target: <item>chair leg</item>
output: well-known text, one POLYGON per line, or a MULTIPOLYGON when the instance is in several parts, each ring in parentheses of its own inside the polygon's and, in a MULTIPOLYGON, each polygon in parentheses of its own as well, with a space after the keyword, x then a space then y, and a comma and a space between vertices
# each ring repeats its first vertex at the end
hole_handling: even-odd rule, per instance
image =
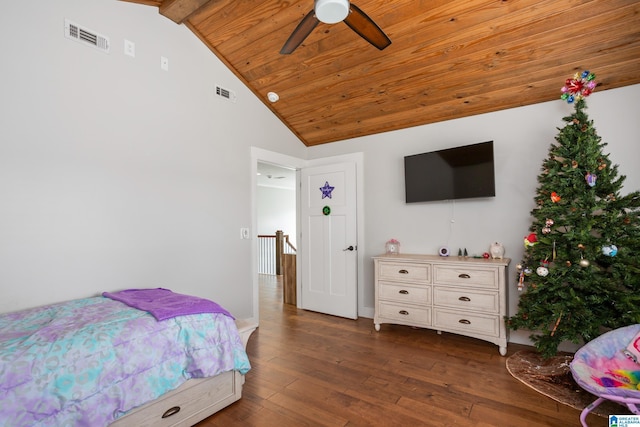
POLYGON ((595 408, 599 405, 604 401, 607 400, 601 397, 596 400, 583 409, 580 416, 580 421, 583 427, 588 427, 588 425, 586 422, 587 415, 595 408))
POLYGON ((628 408, 633 414, 640 415, 640 408, 638 405, 638 403, 627 403, 627 406, 628 408))

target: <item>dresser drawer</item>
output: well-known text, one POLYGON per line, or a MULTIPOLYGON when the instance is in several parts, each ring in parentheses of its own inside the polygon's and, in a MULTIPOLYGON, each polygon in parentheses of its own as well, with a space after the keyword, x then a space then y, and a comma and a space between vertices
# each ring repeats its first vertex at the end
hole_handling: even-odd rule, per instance
POLYGON ((419 307, 402 304, 397 304, 381 301, 379 304, 379 317, 390 320, 395 320, 407 324, 412 324, 418 326, 431 326, 431 312, 430 308, 424 307, 419 307))
POLYGON ((436 265, 434 268, 434 283, 443 284, 447 284, 465 286, 471 287, 498 288, 499 280, 499 271, 495 268, 471 268, 452 266, 446 266, 436 265))
POLYGON ((476 313, 471 313, 463 311, 450 310, 438 308, 434 308, 433 325, 435 328, 464 334, 471 336, 478 334, 495 337, 500 336, 500 317, 496 315, 484 315, 476 313))
POLYGON ((463 310, 480 311, 491 313, 499 313, 499 308, 500 300, 498 292, 481 292, 453 287, 434 286, 433 295, 434 304, 438 306, 445 306, 463 310))
POLYGON ((378 284, 378 295, 379 299, 412 304, 431 304, 431 286, 419 285, 411 285, 380 281, 378 284))
POLYGON ((379 262, 379 279, 396 280, 429 283, 430 281, 430 265, 426 264, 396 263, 386 262, 379 262))

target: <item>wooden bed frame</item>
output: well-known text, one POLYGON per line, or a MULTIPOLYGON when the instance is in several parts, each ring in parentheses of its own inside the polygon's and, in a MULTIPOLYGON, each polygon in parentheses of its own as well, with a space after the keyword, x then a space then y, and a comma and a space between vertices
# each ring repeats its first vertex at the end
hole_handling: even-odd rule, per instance
MULTIPOLYGON (((240 399, 245 376, 236 371, 229 371, 214 377, 189 380, 180 387, 134 410, 112 423, 109 427, 187 427, 195 424, 240 399)), ((256 323, 243 319, 237 319, 236 324, 242 338, 245 349, 250 336, 257 327, 256 323)))

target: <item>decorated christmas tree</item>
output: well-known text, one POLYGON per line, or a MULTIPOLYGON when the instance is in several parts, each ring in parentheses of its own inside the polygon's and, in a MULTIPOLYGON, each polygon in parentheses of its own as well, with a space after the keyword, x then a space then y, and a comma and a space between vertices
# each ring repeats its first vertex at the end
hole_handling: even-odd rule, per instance
POLYGON ((586 97, 596 88, 595 75, 586 71, 567 80, 561 97, 575 107, 573 114, 563 119, 565 123, 550 146, 548 158, 543 161, 535 197, 535 207, 531 213, 533 221, 525 240, 525 253, 522 261, 517 267, 520 298, 517 314, 506 320, 510 330, 524 329, 532 331, 531 338, 539 352, 546 358, 554 356, 561 342, 585 343, 610 329, 640 322, 640 191, 620 195, 625 176, 618 176, 618 165, 613 165, 603 150, 607 144, 602 142, 586 112, 586 97))

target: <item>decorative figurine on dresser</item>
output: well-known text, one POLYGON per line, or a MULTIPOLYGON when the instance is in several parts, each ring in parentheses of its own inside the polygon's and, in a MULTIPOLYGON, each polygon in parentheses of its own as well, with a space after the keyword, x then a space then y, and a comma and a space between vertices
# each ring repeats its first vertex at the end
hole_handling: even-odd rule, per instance
POLYGON ((386 254, 374 257, 375 299, 374 323, 376 331, 380 331, 381 324, 390 323, 432 329, 468 336, 487 341, 498 345, 500 354, 504 356, 507 352, 507 331, 504 320, 508 313, 507 275, 506 268, 510 262, 510 258, 499 258, 493 259, 477 258, 446 257, 435 255, 399 254, 390 255, 386 254))

